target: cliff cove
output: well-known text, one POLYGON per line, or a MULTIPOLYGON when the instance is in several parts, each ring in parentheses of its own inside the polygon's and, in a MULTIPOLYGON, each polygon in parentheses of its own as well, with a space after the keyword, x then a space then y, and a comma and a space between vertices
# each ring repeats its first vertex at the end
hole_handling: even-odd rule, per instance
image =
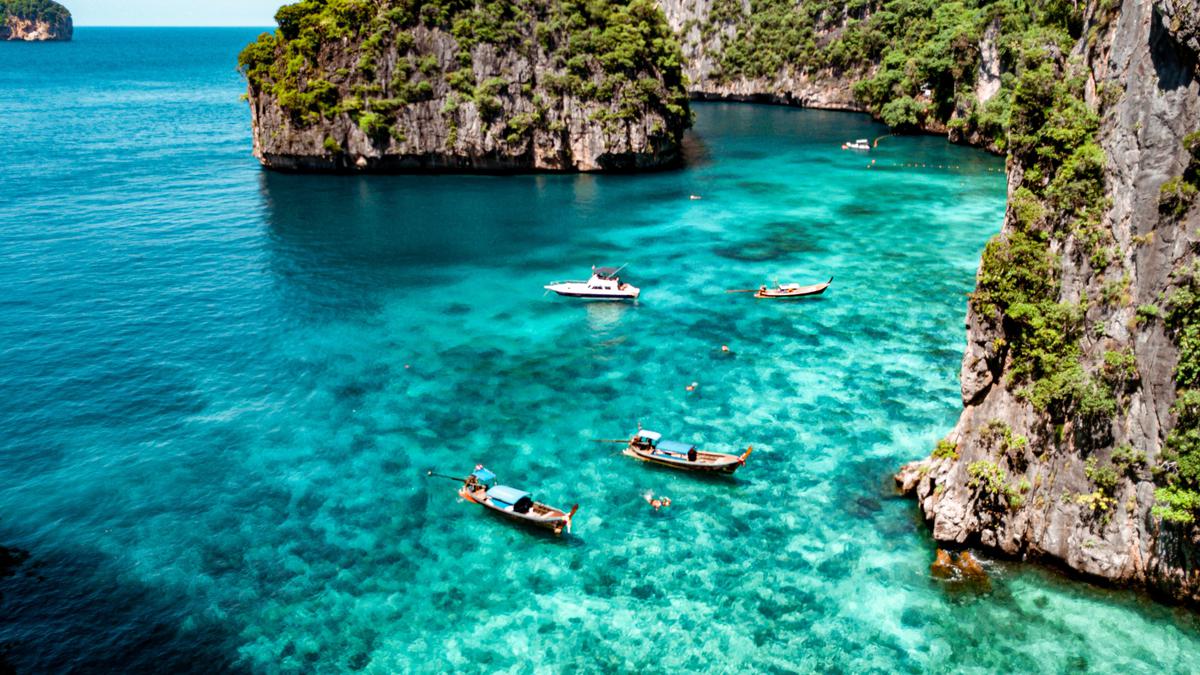
POLYGON ((838 149, 848 139, 888 133, 864 115, 747 105, 697 104, 683 170, 642 176, 305 176, 263 172, 252 158, 239 77, 228 58, 259 31, 80 29, 70 50, 1 48, 0 89, 11 95, 5 118, 21 129, 0 180, 6 287, 0 368, 6 453, 0 468, 0 655, 20 672, 89 668, 428 672, 517 669, 530 663, 576 670, 1123 670, 1196 671, 1200 632, 1193 615, 1007 562, 984 559, 992 587, 983 592, 931 578, 934 546, 910 502, 896 497, 889 475, 895 466, 934 447, 961 412, 959 362, 967 344, 961 327, 981 250, 1005 219, 1006 168, 999 158, 928 136, 888 138, 867 158, 838 149), (572 539, 548 542, 469 510, 423 472, 467 470, 479 461, 549 500, 582 502, 572 539), (697 482, 599 455, 588 439, 626 434, 641 421, 718 450, 753 442, 756 455, 731 485, 697 482), (624 263, 645 294, 637 306, 579 306, 544 297, 540 285, 595 263, 624 263), (785 307, 693 290, 770 283, 772 277, 821 280, 829 272, 838 280, 821 301, 785 307), (672 497, 671 507, 654 512, 641 497, 648 492, 672 497), (57 120, 66 115, 86 133, 63 137, 57 120))
MULTIPOLYGON (((262 137, 260 104, 287 110, 307 132, 300 154, 273 158, 258 151, 267 165, 316 162, 351 170, 412 166, 459 169, 595 170, 660 166, 674 159, 679 136, 670 132, 647 153, 644 132, 682 82, 666 64, 681 63, 690 96, 869 112, 898 132, 932 132, 1007 155, 1011 202, 1002 232, 985 250, 968 318, 969 347, 962 365, 964 414, 927 460, 909 464, 895 477, 902 490, 916 494, 937 540, 952 547, 980 546, 1014 557, 1045 560, 1092 579, 1142 586, 1169 600, 1196 601, 1197 517, 1200 513, 1200 400, 1195 397, 1194 298, 1200 283, 1192 258, 1196 195, 1200 189, 1200 87, 1196 82, 1200 16, 1193 3, 1175 1, 835 2, 816 0, 657 2, 662 19, 647 2, 620 3, 620 17, 642 16, 660 37, 664 18, 678 43, 627 36, 617 15, 591 17, 584 32, 560 31, 552 39, 522 41, 557 95, 605 90, 621 113, 551 121, 546 112, 575 106, 537 104, 534 116, 512 115, 523 134, 503 136, 507 111, 488 124, 471 124, 465 149, 456 133, 449 160, 439 148, 433 158, 391 157, 392 141, 348 154, 335 137, 318 140, 327 129, 347 129, 355 139, 391 119, 339 85, 330 89, 302 67, 290 81, 279 70, 303 33, 321 49, 346 50, 323 39, 330 29, 303 17, 342 18, 340 5, 308 1, 284 8, 280 34, 262 39, 242 54, 255 111, 256 137, 262 137), (649 98, 629 98, 631 75, 660 73, 649 98), (592 139, 581 163, 555 136, 592 139), (613 142, 622 160, 608 166, 595 160, 613 142), (623 49, 642 58, 618 66, 612 56, 623 49), (309 26, 289 37, 286 23, 309 26), (274 82, 270 95, 258 82, 274 82)), ((586 11, 572 4, 547 3, 549 14, 510 16, 494 6, 470 10, 436 1, 420 9, 402 2, 381 5, 370 33, 365 19, 338 29, 360 61, 374 63, 378 51, 416 63, 428 30, 451 34, 426 74, 430 97, 450 90, 482 111, 521 102, 541 86, 518 66, 499 66, 504 76, 480 83, 497 66, 486 45, 504 43, 503 30, 519 43, 519 26, 545 37, 558 17, 586 11), (408 38, 388 47, 392 26, 408 38), (444 57, 458 44, 457 61, 444 57)), ((430 127, 406 125, 424 139, 444 137, 445 120, 430 127)), ((269 138, 293 138, 292 125, 277 122, 266 129, 269 138)), ((390 95, 388 85, 367 68, 379 97, 390 95)), ((402 67, 401 91, 419 86, 402 67)), ((397 109, 422 109, 405 94, 397 109)))

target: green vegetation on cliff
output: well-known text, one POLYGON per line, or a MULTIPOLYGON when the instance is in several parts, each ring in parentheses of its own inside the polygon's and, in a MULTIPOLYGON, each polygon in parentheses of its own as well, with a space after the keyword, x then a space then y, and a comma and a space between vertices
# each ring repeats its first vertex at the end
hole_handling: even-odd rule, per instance
MULTIPOLYGON (((1168 434, 1164 455, 1168 462, 1159 476, 1161 486, 1156 492, 1155 515, 1171 522, 1182 523, 1195 523, 1200 515, 1200 261, 1194 261, 1191 266, 1175 273, 1176 288, 1167 299, 1167 310, 1164 321, 1179 347, 1179 358, 1175 371, 1177 398, 1172 410, 1178 418, 1175 428, 1168 434)), ((1191 181, 1196 179, 1196 169, 1200 167, 1199 137, 1194 133, 1189 139, 1193 160, 1185 172, 1182 180, 1191 181)))
POLYGON ((1009 84, 1012 90, 1006 106, 1006 145, 1011 158, 1023 168, 1010 200, 1011 232, 990 241, 983 256, 973 307, 982 317, 1002 322, 1006 342, 996 346, 1009 354, 1009 379, 1035 407, 1062 421, 1073 416, 1085 428, 1112 418, 1116 411, 1113 383, 1087 373, 1080 360, 1086 301, 1075 303, 1059 301, 1061 265, 1050 244, 1074 237, 1095 271, 1103 272, 1111 255, 1112 234, 1102 226, 1101 216, 1107 205, 1104 190, 1105 155, 1096 140, 1100 115, 1084 101, 1084 76, 1063 56, 1073 22, 1068 16, 1056 30, 1044 25, 1024 36, 1009 84))
POLYGON ((716 0, 702 33, 709 36, 725 28, 734 36, 723 41, 716 78, 727 81, 737 78, 773 78, 788 71, 809 75, 828 70, 861 74, 854 91, 856 98, 888 125, 901 129, 946 125, 960 135, 975 134, 1003 149, 1021 63, 1031 49, 1050 48, 1064 55, 1082 32, 1082 4, 1068 0, 860 0, 750 0, 748 9, 738 0, 716 0), (1002 74, 998 93, 985 103, 976 100, 975 89, 983 56, 979 47, 990 27, 995 32, 996 65, 1002 74))
POLYGON ((382 139, 399 133, 392 127, 398 110, 444 95, 441 114, 454 114, 463 103, 473 102, 485 121, 500 128, 511 143, 523 140, 533 128, 545 124, 545 112, 564 96, 607 104, 598 121, 609 124, 640 118, 649 107, 661 113, 672 128, 684 128, 690 121, 679 47, 659 7, 650 0, 517 0, 482 2, 459 0, 307 0, 279 9, 277 33, 263 35, 240 54, 239 63, 253 91, 271 94, 298 124, 311 124, 346 113, 370 136, 382 139), (475 63, 480 47, 493 48, 492 54, 518 54, 549 67, 477 79, 475 63), (536 109, 501 120, 502 97, 532 97, 536 109), (358 51, 352 68, 329 69, 330 54, 343 48, 346 40, 358 51), (432 35, 451 35, 458 51, 448 60, 435 52, 432 35))
POLYGON ((44 21, 55 23, 64 21, 72 17, 67 8, 60 4, 51 0, 0 0, 0 16, 15 16, 26 19, 44 21))

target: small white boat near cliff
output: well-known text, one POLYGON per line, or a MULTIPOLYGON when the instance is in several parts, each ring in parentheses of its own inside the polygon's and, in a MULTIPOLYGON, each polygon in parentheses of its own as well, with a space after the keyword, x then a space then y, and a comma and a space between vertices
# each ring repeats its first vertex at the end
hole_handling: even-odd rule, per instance
POLYGON ((841 146, 843 150, 851 150, 870 151, 871 147, 869 139, 858 139, 854 141, 845 143, 841 146))
POLYGON ((548 291, 551 291, 561 296, 595 300, 615 301, 624 300, 636 300, 640 294, 640 289, 629 284, 621 282, 618 275, 624 266, 620 268, 604 267, 592 267, 592 277, 586 281, 567 281, 553 282, 543 287, 548 291))

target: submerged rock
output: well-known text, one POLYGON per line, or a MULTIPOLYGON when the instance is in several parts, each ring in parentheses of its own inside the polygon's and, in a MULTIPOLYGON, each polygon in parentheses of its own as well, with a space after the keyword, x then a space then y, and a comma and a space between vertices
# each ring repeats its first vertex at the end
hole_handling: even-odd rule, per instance
POLYGON ((47 0, 22 0, 18 2, 11 0, 0 0, 0 41, 70 41, 73 36, 73 20, 69 11, 61 4, 47 0))
POLYGON ((30 554, 24 550, 0 546, 0 578, 10 577, 14 575, 17 569, 29 559, 30 554))
POLYGON ((522 0, 488 4, 384 2, 358 5, 350 12, 344 5, 306 0, 278 11, 279 30, 244 49, 239 62, 248 79, 255 155, 269 168, 288 170, 363 171, 426 170, 469 171, 585 171, 650 169, 679 162, 682 133, 691 124, 678 47, 660 9, 649 0, 627 0, 583 5, 552 0, 522 0))
POLYGON ((972 588, 983 591, 991 590, 990 577, 982 566, 969 551, 964 551, 954 554, 944 549, 938 549, 935 560, 930 567, 931 576, 946 581, 960 582, 972 588))
POLYGON ((964 551, 959 555, 958 564, 959 568, 965 578, 974 581, 988 581, 988 574, 969 551, 964 551))
POLYGON ((936 559, 931 565, 930 571, 934 577, 944 579, 952 578, 956 575, 958 570, 949 552, 943 549, 938 549, 936 555, 936 559))

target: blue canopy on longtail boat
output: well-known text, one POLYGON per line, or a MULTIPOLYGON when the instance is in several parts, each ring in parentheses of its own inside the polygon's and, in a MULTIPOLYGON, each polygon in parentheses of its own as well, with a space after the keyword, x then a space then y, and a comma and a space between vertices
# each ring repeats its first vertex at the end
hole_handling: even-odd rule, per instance
POLYGON ((670 440, 662 440, 657 445, 657 449, 664 451, 686 455, 691 450, 695 447, 694 445, 670 440))
POLYGON ((474 471, 472 474, 480 483, 489 484, 493 482, 496 478, 495 474, 485 468, 481 468, 474 471))
POLYGON ((499 502, 505 505, 511 506, 516 504, 523 498, 530 497, 530 493, 507 486, 499 485, 492 488, 487 491, 487 496, 495 502, 499 502))

